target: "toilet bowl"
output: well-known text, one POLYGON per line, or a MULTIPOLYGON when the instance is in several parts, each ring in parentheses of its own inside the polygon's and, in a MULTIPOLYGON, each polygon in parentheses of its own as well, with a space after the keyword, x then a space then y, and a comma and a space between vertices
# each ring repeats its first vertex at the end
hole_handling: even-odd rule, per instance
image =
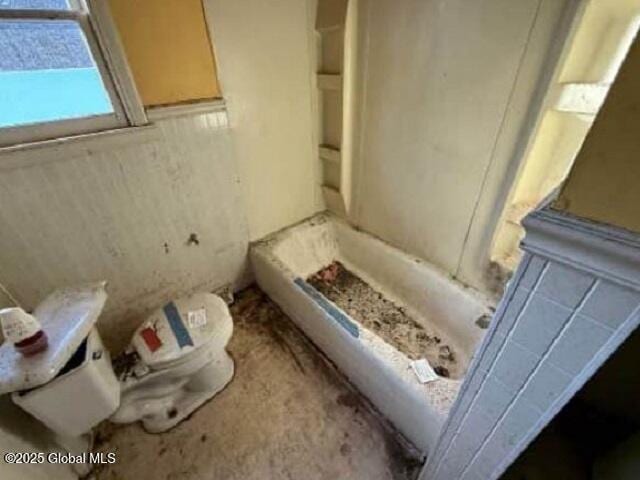
POLYGON ((145 429, 150 432, 162 432, 174 426, 225 387, 234 375, 234 363, 225 348, 232 334, 233 327, 232 318, 224 301, 218 296, 208 293, 198 293, 169 303, 151 314, 137 329, 123 358, 124 365, 117 367, 121 391, 120 406, 110 419, 116 423, 128 423, 141 420, 145 429))
POLYGON ((148 432, 160 432, 170 429, 225 387, 234 375, 234 362, 225 350, 233 331, 232 318, 225 302, 213 293, 198 293, 170 302, 147 317, 136 330, 124 354, 113 360, 103 345, 95 325, 106 300, 105 282, 56 291, 37 307, 34 313, 50 337, 50 346, 46 351, 23 360, 11 345, 0 345, 0 368, 0 389, 0 393, 11 393, 13 401, 53 430, 62 439, 61 444, 74 444, 100 422, 107 419, 117 423, 128 423, 140 420, 148 432))

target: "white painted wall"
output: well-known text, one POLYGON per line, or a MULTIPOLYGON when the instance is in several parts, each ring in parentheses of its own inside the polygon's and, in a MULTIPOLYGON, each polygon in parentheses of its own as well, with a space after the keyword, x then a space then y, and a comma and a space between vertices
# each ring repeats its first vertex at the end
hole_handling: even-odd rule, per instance
POLYGON ((315 67, 312 63, 312 26, 314 11, 312 1, 290 0, 265 1, 261 0, 206 0, 205 4, 215 47, 221 85, 229 110, 229 117, 246 206, 251 240, 255 239, 303 219, 323 209, 320 188, 319 164, 313 138, 311 77, 315 67))
POLYGON ((522 160, 493 244, 491 257, 510 270, 520 258, 521 252, 518 245, 525 233, 519 221, 538 205, 557 188, 566 177, 578 153, 638 29, 640 6, 640 0, 593 0, 583 3, 578 9, 570 36, 562 52, 557 66, 552 76, 547 94, 543 102, 541 113, 523 150, 522 160))
MULTIPOLYGON (((2 284, 0 284, 0 309, 8 307, 14 306, 14 303, 8 291, 4 288, 2 284)), ((0 337, 1 339, 1 334, 0 337)))
POLYGON ((488 252, 495 226, 494 211, 500 212, 505 178, 513 161, 518 140, 526 129, 525 120, 531 106, 536 88, 548 61, 546 54, 556 38, 558 25, 568 0, 483 0, 361 0, 360 48, 361 89, 359 148, 354 169, 353 208, 351 219, 354 223, 404 250, 428 260, 482 290, 489 290, 484 273, 488 266, 488 252), (473 252, 470 256, 463 255, 467 247, 473 252))
POLYGON ((144 132, 112 136, 64 146, 35 149, 0 155, 0 281, 25 308, 33 308, 44 296, 57 287, 84 281, 108 280, 109 300, 102 330, 109 344, 121 345, 136 325, 134 319, 142 312, 180 294, 199 288, 210 290, 242 280, 246 263, 248 233, 229 132, 224 125, 224 114, 213 113, 203 115, 165 120, 144 132), (198 235, 199 245, 187 244, 191 233, 198 235))
POLYGON ((225 114, 215 113, 161 120, 151 131, 0 154, 0 282, 25 308, 31 308, 48 293, 61 285, 105 278, 109 281, 109 299, 101 330, 109 346, 118 347, 126 342, 141 313, 167 300, 194 289, 214 289, 227 284, 245 284, 247 277, 247 249, 250 238, 257 238, 305 218, 322 209, 317 160, 312 139, 310 40, 312 13, 306 1, 280 0, 274 2, 207 0, 206 5, 217 57, 223 93, 228 105, 229 129, 225 114), (197 234, 199 245, 187 244, 191 233, 197 234))

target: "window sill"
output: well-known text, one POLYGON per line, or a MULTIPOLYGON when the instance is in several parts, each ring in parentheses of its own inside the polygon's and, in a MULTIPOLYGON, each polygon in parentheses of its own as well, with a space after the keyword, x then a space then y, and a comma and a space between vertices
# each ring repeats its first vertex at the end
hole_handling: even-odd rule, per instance
MULTIPOLYGON (((8 146, 0 146, 0 171, 27 167, 70 158, 89 155, 93 153, 133 144, 137 145, 156 140, 160 137, 161 131, 152 123, 147 125, 121 128, 38 141, 8 146)), ((150 108, 147 112, 148 121, 153 122, 171 118, 212 113, 227 113, 224 99, 210 101, 150 108)))
POLYGON ((40 141, 9 146, 0 147, 0 171, 26 167, 90 154, 129 144, 139 145, 159 138, 159 131, 153 124, 139 127, 129 127, 40 141))
POLYGON ((145 110, 149 121, 153 122, 170 118, 204 114, 222 112, 226 112, 226 104, 224 99, 217 99, 204 101, 163 106, 151 107, 145 110))

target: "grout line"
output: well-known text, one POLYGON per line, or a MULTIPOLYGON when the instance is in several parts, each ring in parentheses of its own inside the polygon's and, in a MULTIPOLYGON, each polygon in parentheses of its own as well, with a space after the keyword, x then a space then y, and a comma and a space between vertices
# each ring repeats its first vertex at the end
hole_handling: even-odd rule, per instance
MULTIPOLYGON (((516 289, 505 291, 504 302, 501 302, 493 316, 497 321, 494 326, 493 321, 485 337, 489 340, 483 341, 473 356, 467 374, 470 379, 475 377, 476 372, 486 375, 486 370, 480 371, 479 367, 482 357, 485 353, 490 342, 498 335, 497 331, 505 312, 507 311, 511 304, 515 295, 516 289)), ((443 436, 455 422, 454 418, 457 414, 461 400, 469 388, 468 382, 463 382, 449 415, 448 415, 442 428, 443 435, 439 439, 433 454, 435 458, 439 458, 439 453, 445 448, 443 436)), ((525 255, 512 280, 515 285, 519 285, 522 278, 525 274, 532 262, 533 256, 525 255)), ((524 289, 528 295, 530 289, 524 289)))
MULTIPOLYGON (((459 435, 468 416, 482 388, 486 383, 495 366, 497 361, 504 349, 507 342, 511 337, 515 328, 512 327, 507 334, 502 340, 502 344, 491 363, 480 385, 474 394, 470 404, 459 423, 453 436, 446 450, 436 468, 434 474, 434 478, 440 470, 444 459, 448 454, 459 435)), ((531 301, 548 268, 550 263, 547 261, 539 273, 534 285, 528 293, 527 298, 520 308, 512 325, 516 325, 519 320, 531 301)), ((514 294, 518 287, 516 285, 514 289, 514 294)), ((525 271, 523 275, 527 273, 525 271)))
POLYGON ((491 474, 491 478, 497 478, 497 475, 503 473, 506 469, 531 442, 536 437, 528 438, 530 433, 537 430, 539 432, 550 423, 560 411, 579 391, 593 376, 628 338, 635 328, 640 320, 640 304, 629 316, 620 328, 614 332, 604 345, 597 352, 578 375, 572 375, 573 380, 535 423, 516 444, 513 451, 520 451, 515 455, 507 455, 494 469, 491 474))
MULTIPOLYGON (((432 455, 437 459, 442 457, 441 452, 449 447, 453 438, 445 442, 444 438, 448 431, 456 425, 456 420, 462 400, 470 387, 471 380, 478 376, 482 375, 486 376, 487 371, 479 369, 480 362, 487 349, 488 345, 497 337, 497 330, 504 314, 508 309, 512 301, 515 294, 515 290, 511 290, 506 293, 505 298, 505 303, 501 305, 493 318, 500 319, 495 325, 491 325, 486 335, 487 343, 482 342, 472 357, 467 374, 469 381, 463 381, 463 382, 450 411, 445 420, 432 455)), ((525 257, 514 279, 517 285, 531 262, 531 258, 525 257)), ((439 462, 435 467, 429 466, 429 470, 439 467, 439 462)), ((484 376, 480 381, 484 381, 484 376)))
MULTIPOLYGON (((572 315, 568 318, 563 327, 558 334, 544 352, 539 358, 533 370, 528 376, 524 384, 520 387, 511 400, 507 407, 498 420, 493 426, 489 433, 485 437, 482 443, 462 472, 462 477, 467 473, 473 464, 498 428, 503 424, 504 420, 514 407, 514 406, 521 397, 523 392, 528 386, 536 374, 541 369, 544 362, 549 356, 553 348, 560 340, 578 315, 579 310, 581 309, 590 297, 601 280, 595 278, 592 283, 574 311, 572 315)), ((532 407, 544 414, 544 412, 532 405, 532 407)))

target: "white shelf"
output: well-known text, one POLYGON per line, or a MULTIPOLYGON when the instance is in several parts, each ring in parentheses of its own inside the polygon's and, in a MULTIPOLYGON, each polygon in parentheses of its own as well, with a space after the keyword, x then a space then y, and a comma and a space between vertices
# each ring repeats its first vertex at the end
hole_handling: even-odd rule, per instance
POLYGON ((334 24, 320 27, 316 27, 316 31, 321 34, 329 33, 345 29, 345 25, 342 23, 336 23, 334 24))
POLYGON ((341 193, 336 189, 330 186, 324 185, 322 187, 323 194, 325 201, 328 210, 340 216, 345 216, 345 208, 343 199, 341 193))
POLYGON ((342 89, 342 75, 338 74, 317 74, 317 84, 319 89, 324 90, 331 90, 338 91, 342 89))
POLYGON ((338 164, 338 166, 341 162, 341 150, 326 146, 319 146, 319 154, 320 158, 331 163, 338 164))
POLYGON ((597 114, 605 99, 610 87, 610 84, 590 83, 563 83, 559 89, 553 102, 553 109, 557 111, 585 115, 593 115, 597 114))

